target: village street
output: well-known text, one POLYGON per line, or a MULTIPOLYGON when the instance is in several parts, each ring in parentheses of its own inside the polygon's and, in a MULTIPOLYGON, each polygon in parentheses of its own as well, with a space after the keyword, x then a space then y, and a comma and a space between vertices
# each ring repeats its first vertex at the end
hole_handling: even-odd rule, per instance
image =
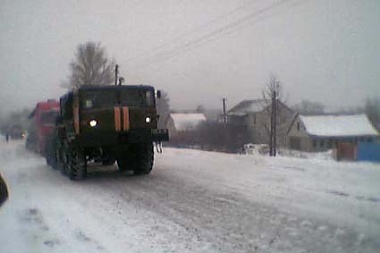
POLYGON ((380 164, 337 162, 322 155, 310 158, 278 157, 274 158, 258 155, 237 155, 181 149, 165 148, 163 154, 156 154, 155 165, 151 175, 139 177, 117 172, 116 166, 103 169, 93 167, 85 181, 72 181, 45 165, 45 160, 38 155, 26 150, 23 141, 12 141, 8 144, 2 139, 0 143, 0 171, 9 185, 10 199, 0 208, 0 252, 219 252, 378 252, 380 242, 380 164))

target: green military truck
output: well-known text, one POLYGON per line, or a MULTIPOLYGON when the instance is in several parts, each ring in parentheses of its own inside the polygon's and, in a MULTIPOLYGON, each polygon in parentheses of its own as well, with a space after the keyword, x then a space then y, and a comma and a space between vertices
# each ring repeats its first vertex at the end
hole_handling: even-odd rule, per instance
POLYGON ((153 86, 142 85, 96 86, 81 86, 76 90, 69 92, 60 98, 60 114, 57 120, 55 130, 50 142, 46 157, 47 163, 54 168, 58 168, 71 179, 83 179, 87 173, 87 163, 93 161, 107 165, 111 165, 117 162, 119 171, 131 170, 137 175, 145 175, 151 173, 154 157, 154 143, 159 144, 163 141, 169 141, 168 129, 157 129, 158 114, 156 108, 156 98, 160 99, 160 92, 155 90, 153 86))

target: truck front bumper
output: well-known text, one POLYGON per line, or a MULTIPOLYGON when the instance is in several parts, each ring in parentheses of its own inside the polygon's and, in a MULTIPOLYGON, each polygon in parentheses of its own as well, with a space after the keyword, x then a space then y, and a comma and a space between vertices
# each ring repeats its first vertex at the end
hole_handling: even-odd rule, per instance
POLYGON ((78 145, 85 146, 95 147, 100 146, 110 146, 123 144, 142 143, 161 142, 169 140, 169 134, 167 129, 135 129, 125 132, 94 132, 84 133, 77 136, 78 145))

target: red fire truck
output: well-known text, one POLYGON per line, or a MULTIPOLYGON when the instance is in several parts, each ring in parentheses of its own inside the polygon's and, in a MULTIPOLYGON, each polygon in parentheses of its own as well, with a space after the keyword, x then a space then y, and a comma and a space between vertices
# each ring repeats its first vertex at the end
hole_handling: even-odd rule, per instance
POLYGON ((54 128, 55 120, 59 113, 60 106, 58 101, 54 100, 49 100, 45 102, 41 102, 37 103, 35 108, 29 117, 32 121, 30 125, 26 142, 26 147, 39 153, 44 155, 45 150, 46 142, 45 144, 46 139, 52 132, 54 128))

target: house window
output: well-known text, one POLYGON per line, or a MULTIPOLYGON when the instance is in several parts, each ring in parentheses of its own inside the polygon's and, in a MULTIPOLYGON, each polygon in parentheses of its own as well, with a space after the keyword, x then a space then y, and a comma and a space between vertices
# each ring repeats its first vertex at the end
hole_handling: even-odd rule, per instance
POLYGON ((313 147, 316 148, 317 146, 317 141, 315 140, 313 140, 313 147))
POLYGON ((320 143, 320 147, 324 147, 324 140, 321 140, 320 143))
POLYGON ((372 138, 367 138, 367 141, 368 143, 372 143, 372 138))

